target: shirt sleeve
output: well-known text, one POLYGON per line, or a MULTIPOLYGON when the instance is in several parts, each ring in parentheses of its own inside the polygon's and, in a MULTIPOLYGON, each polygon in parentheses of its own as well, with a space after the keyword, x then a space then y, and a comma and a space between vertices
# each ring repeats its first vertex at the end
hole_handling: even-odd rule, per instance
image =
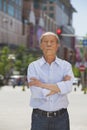
MULTIPOLYGON (((32 98, 44 98, 49 91, 46 90, 42 88, 35 86, 34 86, 30 87, 30 89, 32 98)), ((39 76, 38 76, 34 67, 34 64, 32 62, 28 67, 27 74, 27 78, 28 84, 30 82, 30 78, 33 77, 37 78, 38 80, 39 78, 39 76)))
POLYGON ((66 94, 72 91, 72 88, 74 77, 71 64, 67 62, 66 61, 63 68, 64 70, 64 76, 68 75, 71 76, 71 79, 66 81, 63 81, 63 80, 59 82, 57 82, 57 86, 58 86, 61 92, 59 93, 62 94, 66 94))

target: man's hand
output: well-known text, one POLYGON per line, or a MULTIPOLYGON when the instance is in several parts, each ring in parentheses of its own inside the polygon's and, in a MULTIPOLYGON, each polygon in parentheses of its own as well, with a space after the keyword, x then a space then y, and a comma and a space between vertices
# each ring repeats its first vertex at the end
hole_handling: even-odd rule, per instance
POLYGON ((63 81, 67 81, 71 79, 71 76, 67 75, 63 78, 63 81))
MULTIPOLYGON (((71 76, 67 75, 63 78, 63 81, 67 81, 71 79, 71 76)), ((49 94, 46 95, 49 96, 50 96, 57 93, 57 92, 51 90, 49 94)))
POLYGON ((50 94, 49 92, 46 96, 50 96, 56 94, 57 92, 50 90, 50 94))
MULTIPOLYGON (((48 89, 45 87, 43 87, 47 85, 43 83, 39 80, 34 77, 32 77, 30 78, 29 87, 34 86, 44 88, 48 89)), ((67 81, 71 79, 71 76, 67 75, 63 78, 63 81, 67 81)), ((46 95, 48 96, 58 93, 57 91, 50 90, 50 93, 46 95)), ((53 85, 57 88, 56 86, 58 85, 53 85)), ((50 86, 49 84, 48 86, 50 86)))
POLYGON ((31 77, 30 80, 29 84, 28 82, 29 86, 29 87, 34 86, 41 87, 42 83, 42 82, 34 77, 31 77))

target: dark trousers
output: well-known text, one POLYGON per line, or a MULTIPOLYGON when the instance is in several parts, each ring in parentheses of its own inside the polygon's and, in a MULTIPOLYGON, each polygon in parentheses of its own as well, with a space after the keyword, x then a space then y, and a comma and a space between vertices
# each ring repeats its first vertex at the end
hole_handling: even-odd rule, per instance
POLYGON ((67 111, 65 111, 65 112, 60 115, 59 115, 52 117, 48 117, 43 115, 39 113, 34 112, 32 113, 32 117, 31 130, 70 130, 69 121, 69 116, 67 111))

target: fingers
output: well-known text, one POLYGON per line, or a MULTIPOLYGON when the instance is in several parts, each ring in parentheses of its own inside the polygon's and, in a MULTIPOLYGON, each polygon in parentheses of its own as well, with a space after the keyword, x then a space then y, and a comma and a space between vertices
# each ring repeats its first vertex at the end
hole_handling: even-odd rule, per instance
POLYGON ((40 87, 41 85, 41 84, 40 80, 36 79, 35 77, 31 77, 30 79, 29 86, 33 86, 40 87))
POLYGON ((63 81, 66 81, 71 79, 71 76, 67 75, 63 78, 63 81))
POLYGON ((28 87, 33 86, 33 82, 31 81, 27 84, 30 86, 28 87))
POLYGON ((30 80, 38 80, 34 77, 31 77, 30 80))
POLYGON ((57 92, 51 91, 50 93, 45 96, 50 96, 56 93, 57 92))

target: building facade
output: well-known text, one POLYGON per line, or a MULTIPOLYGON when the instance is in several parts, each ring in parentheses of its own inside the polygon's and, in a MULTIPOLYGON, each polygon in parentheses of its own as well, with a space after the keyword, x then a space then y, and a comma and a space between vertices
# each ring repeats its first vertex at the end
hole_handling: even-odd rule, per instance
MULTIPOLYGON (((24 45, 29 49, 38 49, 39 47, 39 39, 42 33, 46 32, 47 31, 51 31, 56 33, 57 28, 62 27, 62 33, 65 34, 74 34, 74 29, 72 25, 73 21, 73 14, 75 11, 75 10, 72 5, 71 6, 70 0, 50 0, 46 1, 42 0, 35 1, 37 0, 0 0, 0 45, 5 45, 3 44, 10 45, 19 45, 23 44, 24 45)), ((73 62, 74 53, 75 41, 74 37, 62 37, 61 42, 61 46, 58 53, 59 57, 64 58, 62 59, 71 60, 71 59, 73 60, 69 62, 73 62)))
MULTIPOLYGON (((73 37, 69 37, 68 33, 69 34, 74 34, 75 32, 74 28, 73 27, 73 13, 76 12, 76 11, 72 5, 71 6, 70 0, 49 0, 43 3, 43 9, 46 14, 53 19, 54 19, 57 25, 57 28, 62 28, 62 32, 63 34, 67 34, 67 35, 62 37, 61 42, 61 46, 59 55, 64 59, 66 59, 70 60, 71 60, 71 58, 73 63, 73 59, 75 55, 75 38, 73 37)), ((55 31, 56 33, 56 30, 55 31)))
POLYGON ((38 48, 39 46, 39 39, 42 33, 47 32, 45 31, 50 31, 55 32, 56 28, 57 30, 57 25, 55 20, 47 15, 42 9, 43 5, 43 4, 40 0, 40 2, 30 0, 28 1, 29 0, 24 0, 23 6, 24 4, 23 13, 23 18, 24 28, 24 32, 27 37, 27 47, 31 48, 35 47, 33 48, 38 48))
POLYGON ((9 45, 7 46, 15 45, 13 46, 17 45, 16 46, 20 44, 24 44, 24 39, 22 35, 22 31, 23 33, 22 28, 22 8, 23 2, 22 0, 18 1, 20 0, 0 0, 0 46, 9 45))

